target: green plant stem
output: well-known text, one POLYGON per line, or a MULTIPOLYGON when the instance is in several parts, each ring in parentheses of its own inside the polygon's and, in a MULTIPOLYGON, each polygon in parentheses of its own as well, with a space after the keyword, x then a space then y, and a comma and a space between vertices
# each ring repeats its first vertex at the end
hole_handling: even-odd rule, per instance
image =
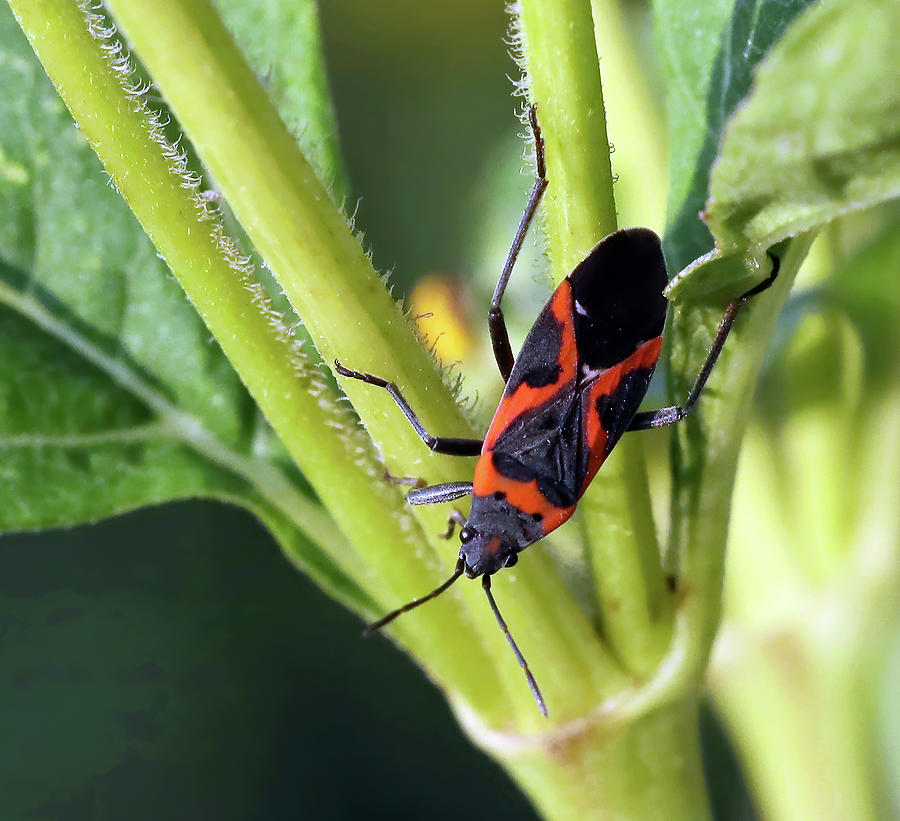
MULTIPOLYGON (((137 112, 105 62, 96 42, 89 36, 81 10, 64 0, 49 0, 37 3, 14 2, 10 5, 52 79, 109 172, 191 298, 253 394, 262 398, 261 405, 291 451, 304 456, 310 470, 340 458, 341 448, 332 437, 311 448, 305 431, 317 428, 327 430, 328 416, 311 398, 310 375, 298 371, 297 353, 274 329, 263 309, 253 304, 253 295, 224 255, 212 232, 212 224, 200 217, 194 197, 184 189, 148 133, 145 111, 137 112)), ((189 438, 192 434, 180 423, 181 435, 189 438)), ((153 398, 141 397, 154 406, 153 398)))
POLYGON ((702 821, 710 815, 702 768, 697 766, 700 751, 696 700, 689 699, 653 712, 624 727, 593 726, 584 732, 570 737, 546 738, 540 747, 495 749, 495 753, 516 776, 519 783, 545 817, 551 821, 599 821, 609 819, 684 821, 702 821))
POLYGON ((640 433, 620 443, 581 503, 589 540, 591 564, 603 632, 628 670, 638 678, 648 677, 664 654, 672 635, 673 602, 663 574, 650 499, 642 442, 640 433))
POLYGON ((555 282, 561 280, 580 262, 600 239, 616 230, 616 212, 603 95, 590 1, 586 0, 522 0, 520 21, 531 96, 536 104, 546 146, 547 173, 549 181, 543 207, 548 248, 555 282))
MULTIPOLYGON (((96 41, 88 35, 82 11, 62 1, 13 6, 34 47, 119 188, 171 266, 259 404, 347 536, 354 539, 359 558, 337 551, 332 557, 386 608, 432 588, 453 562, 421 549, 443 528, 442 511, 432 512, 426 532, 413 523, 397 490, 386 485, 344 414, 336 411, 327 387, 296 374, 297 352, 270 324, 273 318, 253 301, 258 292, 222 259, 220 243, 209 238, 211 224, 197 217, 196 205, 151 138, 140 100, 125 93, 96 41)), ((196 18, 176 3, 161 3, 145 10, 155 21, 164 15, 191 59, 163 52, 177 64, 175 88, 189 101, 207 103, 212 134, 202 116, 196 148, 219 159, 226 180, 247 207, 249 182, 264 190, 258 199, 248 198, 285 231, 285 208, 304 230, 279 237, 250 209, 262 243, 274 243, 278 263, 293 259, 293 290, 307 294, 300 305, 313 315, 328 346, 349 338, 353 364, 371 365, 372 350, 399 351, 390 370, 404 372, 403 361, 420 361, 433 377, 408 380, 411 400, 420 392, 424 422, 440 433, 469 431, 427 353, 416 343, 410 325, 390 299, 349 229, 301 157, 285 158, 283 173, 266 149, 266 135, 257 126, 271 126, 273 142, 279 144, 277 116, 243 108, 243 98, 265 99, 230 40, 203 4, 188 3, 196 18), (331 284, 348 297, 335 320, 328 311, 338 303, 324 297, 331 284), (199 59, 225 56, 227 66, 243 65, 243 73, 211 68, 199 59), (248 157, 233 123, 254 148, 248 157), (224 173, 247 162, 247 175, 224 173), (350 242, 355 243, 355 260, 346 261, 350 242), (233 162, 220 152, 232 148, 238 153, 233 162), (277 202, 266 191, 267 187, 284 196, 277 202), (373 305, 385 309, 373 318, 373 305), (384 343, 397 336, 397 347, 384 343)), ((392 629, 452 698, 477 709, 483 720, 535 729, 542 720, 477 585, 460 584, 413 619, 401 619, 392 629)), ((546 672, 541 683, 559 721, 584 713, 598 696, 622 685, 617 670, 576 604, 568 596, 547 558, 539 553, 518 572, 505 576, 508 594, 496 589, 505 614, 519 636, 536 636, 542 659, 530 652, 532 663, 546 672)), ((397 429, 410 445, 398 458, 418 473, 427 458, 428 479, 461 478, 458 463, 449 474, 446 459, 432 458, 384 393, 353 384, 361 412, 375 432, 397 429)), ((149 39, 172 44, 174 39, 154 29, 149 39)))
MULTIPOLYGON (((866 382, 810 404, 808 390, 795 388, 804 405, 774 429, 759 424, 742 455, 728 560, 725 620, 713 650, 708 682, 718 710, 722 713, 762 814, 773 821, 852 818, 864 820, 891 816, 889 808, 878 804, 880 768, 872 763, 873 730, 884 720, 872 682, 886 682, 883 669, 885 650, 896 639, 895 615, 900 598, 900 519, 896 514, 897 488, 900 484, 900 370, 894 376, 866 382), (838 503, 845 519, 829 532, 803 527, 813 515, 828 518, 838 503), (805 450, 781 454, 785 437, 801 439, 805 450), (812 476, 824 451, 832 457, 819 477, 812 476), (813 563, 802 556, 817 550, 829 559, 813 563), (769 514, 764 529, 754 529, 761 509, 769 514), (778 455, 789 463, 790 470, 772 470, 778 455), (811 479, 814 488, 798 487, 797 476, 811 479), (852 431, 863 407, 867 424, 852 431), (799 506, 780 502, 808 494, 799 506)), ((826 325, 829 344, 818 348, 816 360, 802 357, 803 375, 795 364, 786 368, 787 378, 802 382, 825 372, 837 385, 853 366, 841 365, 843 343, 834 344, 834 322, 826 325)), ((889 269, 890 258, 876 252, 870 265, 889 269)), ((856 277, 867 265, 855 259, 850 269, 856 277)), ((890 731, 880 727, 881 737, 890 737, 890 731)))
POLYGON ((651 74, 647 69, 629 31, 622 3, 617 0, 592 0, 591 5, 597 49, 601 59, 604 99, 611 140, 615 147, 612 163, 616 178, 617 204, 620 224, 649 226, 660 233, 665 225, 666 186, 661 182, 667 179, 666 142, 666 123, 660 116, 661 106, 655 101, 648 81, 651 74))
MULTIPOLYGON (((881 817, 873 805, 874 786, 868 753, 867 710, 869 679, 863 672, 870 670, 858 651, 862 637, 857 637, 853 647, 845 646, 846 639, 829 640, 798 627, 766 636, 743 635, 738 631, 723 633, 722 660, 713 665, 710 683, 717 704, 736 743, 761 811, 771 821, 867 821, 881 817), (844 652, 835 652, 835 645, 843 646, 844 652)), ((807 617, 816 618, 817 603, 813 602, 807 617)), ((851 622, 858 614, 846 613, 851 622)))
MULTIPOLYGON (((792 241, 781 261, 781 274, 770 289, 756 298, 739 319, 701 399, 702 411, 692 415, 673 430, 672 516, 668 560, 678 566, 678 627, 675 641, 683 655, 678 676, 684 680, 701 680, 719 619, 725 551, 733 485, 741 439, 749 411, 748 395, 753 391, 766 347, 797 271, 813 240, 809 234, 792 241)), ((718 306, 677 308, 673 324, 672 397, 687 396, 722 311, 718 306)))
MULTIPOLYGON (((411 323, 389 293, 347 221, 313 171, 213 7, 209 0, 114 0, 107 5, 163 95, 249 237, 284 290, 325 362, 339 359, 354 369, 378 373, 399 383, 427 429, 441 435, 476 436, 476 432, 455 403, 430 355, 417 341, 411 323)), ((447 457, 431 456, 386 393, 351 379, 341 382, 393 471, 400 475, 426 471, 430 481, 459 479, 458 464, 447 457)), ((440 525, 441 513, 420 512, 434 529, 440 525)))

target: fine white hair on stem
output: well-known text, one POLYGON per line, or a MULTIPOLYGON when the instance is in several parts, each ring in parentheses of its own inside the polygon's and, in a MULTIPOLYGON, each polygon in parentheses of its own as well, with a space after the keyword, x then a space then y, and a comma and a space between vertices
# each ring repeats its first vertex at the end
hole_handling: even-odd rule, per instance
POLYGON ((195 167, 187 150, 181 144, 183 135, 171 138, 166 133, 173 125, 172 115, 167 109, 149 104, 149 98, 161 99, 152 93, 153 86, 137 69, 127 48, 113 24, 105 14, 102 5, 91 0, 79 0, 78 5, 84 16, 88 32, 97 42, 108 65, 131 103, 133 111, 139 115, 149 138, 157 146, 177 185, 190 192, 197 219, 207 226, 216 249, 250 295, 251 304, 259 311, 277 338, 288 350, 292 370, 325 414, 325 423, 344 444, 353 464, 371 478, 375 488, 381 487, 382 466, 373 457, 371 442, 363 430, 356 415, 338 399, 329 378, 303 348, 303 339, 296 339, 296 319, 289 320, 275 308, 251 256, 243 252, 224 227, 219 197, 208 197, 208 191, 218 189, 204 180, 203 172, 195 167))

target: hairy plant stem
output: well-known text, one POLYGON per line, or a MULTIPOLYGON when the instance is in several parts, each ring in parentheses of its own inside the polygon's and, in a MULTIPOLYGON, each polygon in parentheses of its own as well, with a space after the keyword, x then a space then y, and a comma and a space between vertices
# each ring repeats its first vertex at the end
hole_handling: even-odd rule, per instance
MULTIPOLYGON (((475 435, 428 353, 419 342, 401 307, 394 302, 351 229, 314 174, 207 0, 113 0, 109 6, 176 115, 257 249, 263 255, 326 361, 337 358, 357 369, 370 371, 395 380, 427 429, 439 435, 475 435), (185 49, 194 56, 187 64, 177 58, 185 49), (180 31, 177 44, 165 35, 170 30, 180 31)), ((542 636, 542 687, 567 692, 566 680, 614 681, 616 669, 588 622, 560 582, 547 556, 536 551, 506 583, 516 582, 512 594, 497 590, 506 616, 520 636, 542 636)), ((424 475, 429 482, 466 479, 473 463, 430 453, 384 391, 348 378, 342 383, 392 471, 400 475, 424 475)), ((495 666, 501 681, 489 703, 478 705, 506 723, 512 711, 529 727, 535 722, 535 709, 518 668, 507 659, 501 635, 477 585, 459 584, 451 596, 468 603, 465 611, 467 636, 495 654, 495 666)), ((444 559, 440 570, 426 564, 429 579, 398 584, 393 604, 431 589, 452 567, 452 550, 436 536, 444 529, 446 509, 415 508, 428 540, 444 559)), ((381 575, 409 577, 399 567, 397 545, 379 541, 367 549, 368 560, 381 575)), ((406 638, 409 623, 428 619, 433 608, 446 614, 450 609, 438 602, 410 619, 399 620, 395 629, 406 638)), ((555 711, 562 719, 575 704, 555 711)), ((430 650, 415 646, 427 663, 430 650)), ((461 632, 459 623, 445 629, 461 632)))

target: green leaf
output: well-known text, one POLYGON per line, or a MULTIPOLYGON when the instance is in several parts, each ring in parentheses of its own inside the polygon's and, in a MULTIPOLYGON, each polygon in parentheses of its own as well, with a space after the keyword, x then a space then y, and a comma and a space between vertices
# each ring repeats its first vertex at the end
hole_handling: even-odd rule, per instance
POLYGON ((900 62, 890 34, 900 23, 900 8, 887 0, 866 0, 862 2, 831 2, 816 7, 799 18, 762 64, 753 91, 727 125, 720 156, 713 168, 705 218, 716 239, 717 250, 688 267, 670 286, 670 298, 712 298, 739 291, 760 279, 759 267, 764 250, 790 236, 820 227, 841 215, 900 195, 900 110, 897 89, 900 85, 900 62))
POLYGON ((267 427, 220 349, 115 190, 107 184, 96 159, 42 71, 5 5, 0 12, 0 86, 22 92, 0 98, 0 157, 0 214, 0 406, 0 529, 5 532, 74 524, 173 499, 203 497, 232 501, 249 508, 273 529, 290 557, 342 600, 367 608, 371 600, 319 550, 324 542, 344 540, 318 506, 304 494, 296 473, 289 477, 255 454, 255 445, 267 427), (305 520, 316 534, 311 543, 297 538, 296 525, 305 520), (273 499, 287 502, 294 514, 290 527, 273 499))
POLYGON ((900 52, 896 45, 896 33, 900 28, 900 6, 892 0, 838 0, 817 5, 795 23, 760 69, 753 94, 729 125, 720 157, 713 171, 706 220, 721 248, 761 248, 826 223, 837 216, 900 195, 900 52))
POLYGON ((666 251, 671 270, 677 271, 712 248, 712 238, 699 217, 709 191, 709 172, 717 153, 726 119, 749 90, 754 68, 792 19, 809 4, 810 0, 654 0, 655 29, 666 89, 671 149, 666 251))

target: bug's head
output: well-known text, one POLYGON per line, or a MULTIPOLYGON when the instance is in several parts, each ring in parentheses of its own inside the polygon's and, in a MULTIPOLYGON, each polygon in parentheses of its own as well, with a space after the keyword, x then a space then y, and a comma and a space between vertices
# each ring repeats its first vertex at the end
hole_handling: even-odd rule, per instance
POLYGON ((518 551, 515 546, 507 543, 499 536, 482 532, 469 525, 465 525, 459 533, 461 544, 459 555, 465 564, 464 573, 469 578, 475 578, 485 573, 491 575, 501 568, 514 566, 518 559, 518 551))

